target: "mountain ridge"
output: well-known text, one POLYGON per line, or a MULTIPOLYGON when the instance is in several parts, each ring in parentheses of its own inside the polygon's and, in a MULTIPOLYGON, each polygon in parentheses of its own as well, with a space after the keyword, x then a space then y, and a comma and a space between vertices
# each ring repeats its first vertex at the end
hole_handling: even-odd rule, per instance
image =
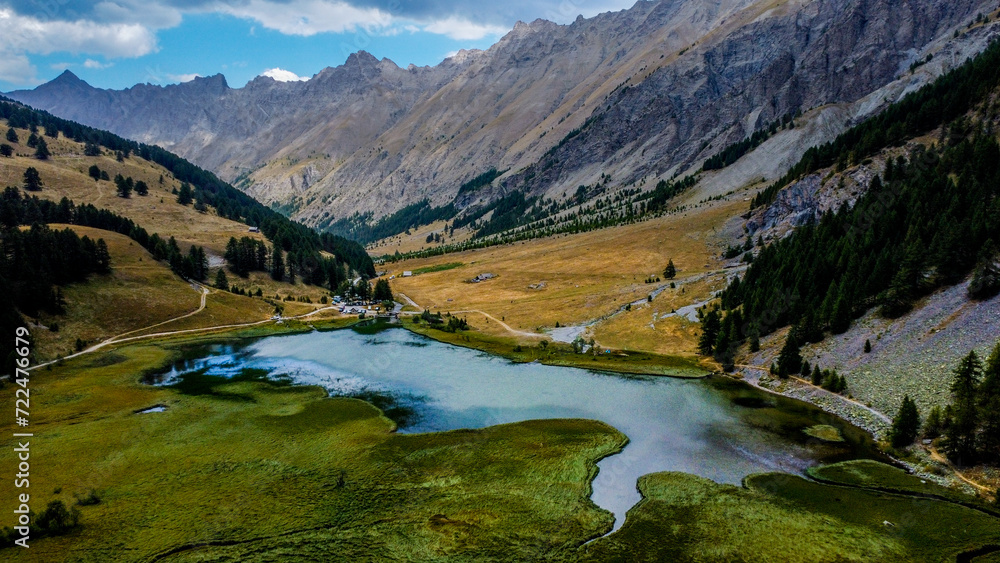
MULTIPOLYGON (((463 51, 433 67, 400 66, 362 51, 350 55, 343 65, 325 68, 305 82, 283 83, 259 76, 240 89, 229 88, 221 75, 165 87, 140 85, 121 91, 69 88, 62 81, 10 95, 17 100, 176 151, 209 168, 253 196, 313 226, 323 227, 361 212, 379 218, 425 198, 438 207, 454 202, 473 207, 514 191, 558 199, 609 174, 614 187, 648 183, 695 168, 699 162, 783 116, 831 104, 856 103, 905 74, 907 66, 922 60, 928 47, 946 40, 963 41, 974 16, 992 5, 985 1, 919 2, 799 0, 787 1, 721 0, 710 5, 688 0, 677 2, 640 2, 631 8, 559 25, 542 19, 520 23, 486 51, 463 51), (460 185, 492 168, 509 172, 471 197, 456 202, 460 185)), ((787 161, 809 147, 792 144, 787 161)))

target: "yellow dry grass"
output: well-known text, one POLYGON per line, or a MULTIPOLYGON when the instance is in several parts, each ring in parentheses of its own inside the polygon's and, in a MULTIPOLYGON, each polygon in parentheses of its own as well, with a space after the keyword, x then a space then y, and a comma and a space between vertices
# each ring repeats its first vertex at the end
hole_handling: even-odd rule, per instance
MULTIPOLYGON (((389 264, 386 268, 397 277, 391 281, 394 292, 405 294, 421 306, 437 311, 483 311, 520 331, 537 332, 559 325, 576 325, 607 317, 628 303, 644 299, 655 286, 644 283, 646 277, 661 275, 666 263, 672 258, 678 270, 677 283, 721 268, 717 255, 724 244, 717 234, 723 223, 743 208, 743 202, 720 202, 690 211, 641 223, 567 236, 559 236, 503 246, 389 264), (403 278, 401 272, 460 261, 461 267, 403 278), (495 273, 496 278, 479 283, 468 283, 476 274, 495 273)), ((591 329, 617 348, 650 351, 665 354, 693 355, 696 337, 693 328, 663 321, 655 334, 645 335, 635 327, 649 323, 648 313, 635 311, 600 321, 591 329)), ((665 311, 705 299, 711 286, 708 281, 686 288, 684 293, 665 291, 654 303, 655 308, 665 311)), ((489 334, 501 334, 506 331, 474 313, 468 313, 470 323, 489 334)))
POLYGON ((436 248, 444 245, 460 243, 470 239, 473 232, 468 228, 456 229, 453 235, 448 235, 444 230, 447 221, 436 221, 436 222, 418 227, 409 231, 409 234, 403 233, 369 244, 366 248, 372 256, 380 256, 398 252, 402 254, 436 248), (441 233, 445 240, 441 243, 427 242, 427 236, 434 233, 441 233))
MULTIPOLYGON (((112 258, 113 273, 62 289, 68 306, 66 315, 37 319, 38 351, 40 359, 50 359, 74 352, 77 338, 90 345, 127 332, 134 335, 253 322, 268 318, 274 311, 274 306, 264 301, 215 290, 207 297, 205 309, 195 315, 146 330, 140 330, 195 311, 200 306, 200 290, 172 273, 166 263, 159 263, 137 243, 122 235, 92 228, 69 225, 52 225, 52 228, 71 228, 81 235, 106 239, 112 258), (58 324, 59 332, 41 329, 58 324)), ((247 225, 217 216, 211 208, 206 214, 178 204, 172 190, 181 184, 162 167, 134 156, 120 162, 106 150, 101 156, 85 157, 83 145, 61 136, 57 139, 44 137, 52 156, 44 162, 33 157, 34 150, 26 146, 30 131, 16 128, 20 142, 14 144, 15 157, 0 159, 0 186, 22 186, 24 171, 29 167, 37 168, 43 183, 43 190, 30 194, 56 202, 65 197, 80 205, 89 203, 129 218, 148 231, 164 238, 175 236, 183 252, 191 244, 203 246, 213 263, 220 263, 229 238, 247 236, 266 241, 261 233, 249 233, 247 225), (89 177, 88 169, 95 164, 113 179, 118 174, 147 182, 149 196, 117 197, 113 181, 96 181, 89 177)), ((274 282, 267 273, 254 272, 246 280, 229 273, 229 283, 254 292, 259 287, 266 298, 307 297, 314 303, 282 302, 285 315, 301 315, 315 310, 327 290, 312 286, 274 282)), ((213 268, 207 283, 213 282, 217 268, 213 268)), ((0 130, 6 131, 6 123, 0 120, 0 130)))
MULTIPOLYGON (((32 157, 33 150, 24 145, 31 132, 15 128, 21 140, 14 148, 17 157, 0 159, 0 186, 22 186, 24 170, 31 166, 38 170, 43 183, 43 190, 32 194, 40 198, 56 201, 66 197, 78 204, 90 203, 99 208, 105 208, 131 219, 150 233, 158 233, 165 238, 174 236, 183 249, 192 244, 204 246, 210 254, 221 256, 230 237, 250 236, 260 240, 266 240, 260 233, 249 233, 247 225, 217 216, 211 208, 206 214, 194 210, 193 205, 181 206, 171 191, 181 185, 165 168, 134 156, 119 162, 107 151, 101 156, 89 157, 83 156, 83 145, 62 137, 58 139, 45 138, 52 156, 43 162, 32 157), (117 174, 146 182, 149 187, 149 196, 139 196, 134 193, 128 199, 117 197, 114 181, 96 181, 88 176, 89 167, 95 164, 113 180, 117 174)), ((6 122, 0 120, 0 127, 6 132, 6 122)))

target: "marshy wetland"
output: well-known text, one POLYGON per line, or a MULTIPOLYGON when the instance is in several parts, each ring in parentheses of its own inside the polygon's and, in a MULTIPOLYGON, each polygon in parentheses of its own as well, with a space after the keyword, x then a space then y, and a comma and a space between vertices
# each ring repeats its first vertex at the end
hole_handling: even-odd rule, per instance
POLYGON ((880 490, 869 485, 898 470, 866 460, 864 485, 827 474, 823 484, 807 478, 806 469, 823 463, 881 458, 863 433, 820 411, 722 379, 690 380, 625 376, 510 361, 396 330, 318 332, 225 342, 148 343, 79 358, 33 376, 39 403, 33 457, 38 473, 31 486, 39 506, 57 498, 72 506, 74 497, 91 491, 98 502, 81 507, 80 526, 63 536, 36 539, 31 550, 5 551, 4 556, 26 561, 175 561, 376 560, 509 561, 635 560, 941 561, 994 544, 999 520, 990 512, 943 497, 924 498, 902 489, 880 490))

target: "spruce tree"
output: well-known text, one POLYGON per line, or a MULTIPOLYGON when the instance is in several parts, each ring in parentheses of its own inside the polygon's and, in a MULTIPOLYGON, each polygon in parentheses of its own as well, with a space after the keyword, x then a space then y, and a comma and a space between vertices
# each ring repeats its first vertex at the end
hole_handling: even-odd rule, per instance
POLYGON ((34 155, 36 159, 41 160, 47 160, 51 154, 48 148, 46 141, 40 137, 38 141, 34 155))
POLYGON ((30 167, 25 170, 23 177, 23 186, 26 191, 38 191, 42 189, 43 185, 38 170, 33 167, 30 167))
POLYGON ((920 419, 917 407, 914 401, 907 394, 903 400, 899 410, 896 416, 893 420, 889 434, 889 438, 892 445, 897 448, 902 448, 910 445, 917 437, 920 425, 920 419))
POLYGON ((663 273, 664 279, 673 279, 676 275, 676 269, 671 259, 670 259, 663 273))
POLYGON ((6 140, 11 143, 15 143, 15 144, 19 143, 19 138, 15 130, 11 127, 9 127, 6 133, 6 140))
POLYGON ((952 399, 952 418, 945 435, 946 440, 945 445, 947 453, 952 460, 961 465, 975 463, 977 450, 976 435, 979 424, 979 413, 977 397, 977 391, 982 372, 982 364, 976 353, 972 351, 960 361, 954 372, 954 379, 951 387, 952 399))
POLYGON ((285 268, 282 253, 282 249, 275 243, 273 246, 271 256, 271 277, 276 281, 282 281, 285 276, 285 268))
POLYGON ((220 268, 217 272, 214 285, 215 288, 223 290, 227 290, 229 288, 229 284, 227 276, 224 268, 220 268))
POLYGON ((866 339, 863 349, 864 353, 870 353, 872 349, 871 344, 869 339, 866 339))
POLYGON ((101 177, 101 171, 97 165, 90 165, 88 172, 89 176, 95 180, 95 181, 99 181, 101 177))
POLYGON ((719 312, 715 309, 710 309, 704 316, 702 322, 702 334, 699 340, 699 349, 700 353, 707 356, 712 354, 721 327, 719 317, 719 312))
POLYGON ((1000 343, 998 341, 987 360, 983 373, 983 381, 979 388, 979 403, 981 413, 980 452, 985 459, 992 462, 1000 462, 1000 343))
POLYGON ((0 156, 7 157, 13 157, 13 148, 10 144, 2 143, 0 146, 0 156))
POLYGON ((779 355, 777 364, 778 368, 778 375, 782 377, 786 377, 790 375, 799 373, 802 366, 802 359, 800 353, 799 344, 794 330, 791 330, 779 355))

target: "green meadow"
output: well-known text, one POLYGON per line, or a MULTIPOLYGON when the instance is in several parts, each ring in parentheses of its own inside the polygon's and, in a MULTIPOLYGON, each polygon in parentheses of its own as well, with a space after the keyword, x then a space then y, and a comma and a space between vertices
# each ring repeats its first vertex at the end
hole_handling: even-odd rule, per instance
MULTIPOLYGON (((612 527, 612 516, 588 499, 597 461, 622 449, 628 438, 604 423, 578 419, 531 421, 486 428, 426 434, 397 434, 393 423, 375 406, 358 399, 328 398, 322 389, 268 381, 252 369, 231 380, 204 376, 192 377, 175 387, 152 387, 142 379, 182 358, 192 339, 120 347, 32 372, 31 504, 36 513, 54 499, 80 510, 79 525, 64 535, 31 539, 31 548, 0 548, 0 560, 20 561, 683 561, 943 561, 996 542, 1000 519, 952 501, 893 492, 873 490, 870 481, 823 484, 779 473, 749 477, 743 488, 719 484, 694 476, 670 472, 644 476, 639 485, 645 499, 630 511, 622 530, 602 538, 612 527), (166 406, 165 412, 136 414, 152 406, 166 406)), ((10 525, 15 489, 5 486, 0 494, 4 525, 10 525)), ((0 472, 15 474, 14 456, 0 458, 0 472)), ((9 385, 3 394, 4 410, 13 411, 13 394, 9 385)), ((9 453, 15 440, 4 437, 1 447, 9 453)), ((3 426, 0 436, 11 436, 14 426, 3 426)))

